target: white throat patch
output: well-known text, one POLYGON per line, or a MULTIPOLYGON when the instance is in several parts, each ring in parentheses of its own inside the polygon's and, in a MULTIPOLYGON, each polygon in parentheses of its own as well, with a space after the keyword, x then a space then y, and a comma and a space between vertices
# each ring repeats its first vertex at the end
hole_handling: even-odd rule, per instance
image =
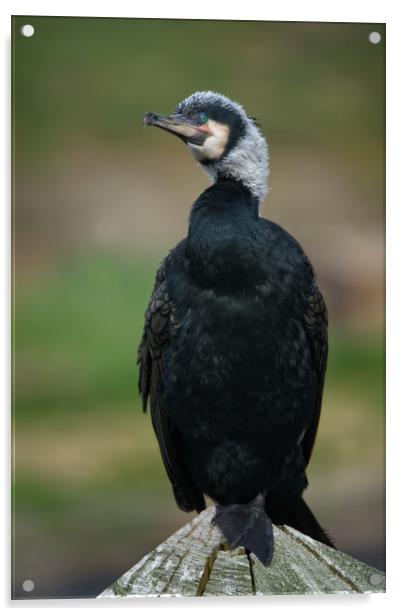
POLYGON ((210 165, 203 167, 214 182, 219 174, 230 176, 244 184, 258 200, 260 207, 268 192, 269 164, 269 155, 267 142, 259 130, 250 119, 247 125, 247 129, 245 135, 241 137, 235 146, 221 159, 210 165))
POLYGON ((229 127, 225 124, 220 123, 213 120, 209 119, 206 125, 211 132, 206 139, 202 147, 191 143, 188 144, 196 160, 199 161, 204 159, 211 160, 220 158, 224 152, 229 138, 229 127))

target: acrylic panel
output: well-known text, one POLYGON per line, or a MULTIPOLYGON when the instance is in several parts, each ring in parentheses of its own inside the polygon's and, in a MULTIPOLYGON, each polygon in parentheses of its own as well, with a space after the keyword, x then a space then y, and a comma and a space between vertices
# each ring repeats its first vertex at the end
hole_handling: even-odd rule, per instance
POLYGON ((17 16, 12 18, 13 258, 13 477, 12 594, 14 598, 56 598, 95 597, 196 515, 177 508, 148 413, 143 415, 138 390, 137 350, 157 269, 166 255, 186 234, 191 205, 210 182, 182 142, 166 133, 143 125, 145 112, 172 113, 178 103, 195 91, 216 91, 243 105, 249 115, 255 117, 268 144, 270 159, 269 191, 260 214, 282 226, 299 241, 313 264, 329 313, 329 355, 318 436, 307 472, 309 485, 304 498, 341 551, 381 571, 385 571, 384 482, 384 282, 384 196, 385 24, 359 23, 302 23, 17 16))

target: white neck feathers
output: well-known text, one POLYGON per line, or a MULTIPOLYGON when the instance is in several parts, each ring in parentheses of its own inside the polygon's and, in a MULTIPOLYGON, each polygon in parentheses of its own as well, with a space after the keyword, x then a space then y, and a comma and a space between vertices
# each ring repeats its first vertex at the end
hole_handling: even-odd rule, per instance
POLYGON ((258 200, 260 205, 265 198, 268 192, 269 164, 269 156, 267 143, 257 127, 249 121, 246 133, 229 152, 229 153, 220 160, 204 168, 214 182, 218 175, 226 175, 230 176, 244 184, 258 200))

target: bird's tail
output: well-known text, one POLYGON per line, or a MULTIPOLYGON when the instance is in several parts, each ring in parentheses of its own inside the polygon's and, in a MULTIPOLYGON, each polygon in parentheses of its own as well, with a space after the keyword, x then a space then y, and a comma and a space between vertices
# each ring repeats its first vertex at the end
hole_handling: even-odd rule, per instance
POLYGON ((215 514, 212 519, 212 523, 217 525, 221 530, 229 543, 230 548, 242 546, 255 554, 264 565, 268 565, 271 561, 273 556, 273 548, 274 544, 272 523, 265 510, 265 496, 261 494, 247 504, 217 505, 215 514))
POLYGON ((288 501, 278 501, 267 499, 266 504, 266 510, 273 523, 277 525, 287 525, 314 539, 331 547, 335 547, 332 540, 326 531, 322 528, 306 503, 300 495, 288 501))

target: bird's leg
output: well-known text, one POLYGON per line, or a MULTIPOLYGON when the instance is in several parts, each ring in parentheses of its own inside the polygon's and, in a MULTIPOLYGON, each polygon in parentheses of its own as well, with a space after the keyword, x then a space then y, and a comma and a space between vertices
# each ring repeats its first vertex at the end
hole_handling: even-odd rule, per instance
POLYGON ((274 546, 272 522, 265 511, 265 494, 260 494, 247 504, 216 505, 216 510, 211 522, 219 527, 229 543, 230 548, 243 547, 254 553, 264 565, 269 565, 272 559, 274 546))

